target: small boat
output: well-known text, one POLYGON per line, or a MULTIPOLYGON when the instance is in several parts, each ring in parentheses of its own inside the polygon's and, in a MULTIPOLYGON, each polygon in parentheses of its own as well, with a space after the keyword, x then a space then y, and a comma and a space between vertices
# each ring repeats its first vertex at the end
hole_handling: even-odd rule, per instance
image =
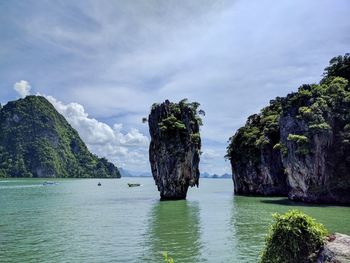
POLYGON ((57 182, 47 181, 43 183, 43 186, 48 186, 55 185, 59 184, 57 182))
POLYGON ((136 183, 128 183, 128 186, 131 187, 137 187, 141 185, 142 184, 136 183))
POLYGON ((99 181, 98 186, 101 186, 101 183, 99 181))

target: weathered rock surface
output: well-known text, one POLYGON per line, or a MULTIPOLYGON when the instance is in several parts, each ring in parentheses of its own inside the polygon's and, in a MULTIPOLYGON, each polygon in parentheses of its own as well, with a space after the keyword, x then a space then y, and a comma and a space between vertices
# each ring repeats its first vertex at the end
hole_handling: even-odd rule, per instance
POLYGON ((160 105, 154 104, 148 119, 151 141, 149 151, 149 156, 153 177, 158 188, 162 200, 186 199, 187 191, 189 186, 198 186, 200 173, 198 167, 200 159, 200 151, 201 143, 199 133, 199 128, 200 122, 197 115, 197 110, 198 104, 191 104, 183 102, 178 103, 172 103, 167 100, 160 105))
POLYGON ((228 156, 230 160, 233 173, 234 189, 236 194, 251 195, 285 195, 289 188, 287 183, 281 158, 280 149, 274 148, 274 145, 279 142, 280 136, 278 126, 278 119, 273 111, 278 102, 273 101, 270 106, 265 108, 263 114, 256 114, 249 117, 245 126, 238 130, 236 134, 231 139, 231 144, 229 147, 228 156))
POLYGON ((281 117, 280 121, 281 139, 281 144, 286 146, 288 154, 282 155, 283 166, 285 167, 288 183, 291 189, 288 195, 290 199, 308 202, 335 203, 350 203, 350 186, 349 179, 350 171, 349 167, 347 146, 342 143, 342 134, 346 122, 341 121, 335 116, 339 113, 327 112, 323 117, 330 128, 315 131, 311 130, 308 122, 297 117, 296 111, 290 109, 285 116, 281 117), (293 140, 288 139, 289 134, 296 134, 305 135, 308 141, 303 145, 293 140))
POLYGON ((324 246, 319 250, 318 256, 317 263, 349 263, 350 261, 350 236, 345 235, 343 234, 335 233, 335 234, 331 236, 324 246))
POLYGON ((299 88, 298 92, 292 93, 283 98, 279 97, 271 101, 269 106, 262 109, 260 113, 250 116, 244 126, 238 130, 234 136, 230 138, 227 155, 231 162, 235 193, 242 194, 284 195, 294 200, 317 203, 333 203, 350 204, 350 72, 350 55, 346 53, 344 57, 337 57, 331 60, 330 66, 325 69, 324 77, 319 84, 303 85, 299 88))
POLYGON ((249 195, 263 195, 267 196, 276 195, 285 195, 289 188, 284 172, 280 154, 278 150, 273 150, 271 145, 267 145, 261 149, 259 161, 255 162, 249 159, 247 163, 241 164, 237 164, 231 161, 231 165, 233 173, 234 189, 236 194, 249 195))

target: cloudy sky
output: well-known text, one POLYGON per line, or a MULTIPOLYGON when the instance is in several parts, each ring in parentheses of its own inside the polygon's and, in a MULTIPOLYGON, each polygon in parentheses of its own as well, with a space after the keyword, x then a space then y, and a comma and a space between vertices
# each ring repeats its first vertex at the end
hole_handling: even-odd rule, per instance
POLYGON ((148 150, 149 139, 148 126, 141 123, 141 118, 148 115, 152 103, 166 100, 177 101, 183 98, 200 102, 206 114, 201 132, 203 141, 202 171, 221 174, 230 171, 229 163, 223 160, 228 139, 245 121, 249 115, 257 112, 273 98, 296 90, 300 84, 317 82, 330 58, 350 51, 350 1, 346 0, 220 0, 216 1, 202 0, 144 0, 124 1, 84 0, 80 1, 12 0, 0 2, 0 99, 1 103, 31 94, 44 94, 78 131, 91 150, 98 155, 106 157, 120 166, 135 171, 149 171, 148 150))

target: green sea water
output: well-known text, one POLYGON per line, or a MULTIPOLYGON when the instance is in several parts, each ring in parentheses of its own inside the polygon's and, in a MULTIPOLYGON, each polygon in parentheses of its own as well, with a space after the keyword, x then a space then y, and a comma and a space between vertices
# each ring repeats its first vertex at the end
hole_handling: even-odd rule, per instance
POLYGON ((350 234, 350 207, 305 205, 288 201, 284 198, 244 197, 233 195, 232 180, 216 179, 201 179, 199 188, 190 189, 186 201, 159 201, 159 195, 152 178, 123 178, 121 179, 98 180, 94 179, 56 180, 60 184, 51 186, 43 186, 44 179, 20 179, 0 180, 0 262, 162 262, 161 252, 166 251, 174 258, 176 263, 223 262, 257 262, 271 220, 271 213, 282 212, 295 208, 302 210, 324 224, 330 231, 350 234), (129 188, 127 182, 142 183, 141 187, 129 188), (98 182, 103 184, 98 188, 98 182))

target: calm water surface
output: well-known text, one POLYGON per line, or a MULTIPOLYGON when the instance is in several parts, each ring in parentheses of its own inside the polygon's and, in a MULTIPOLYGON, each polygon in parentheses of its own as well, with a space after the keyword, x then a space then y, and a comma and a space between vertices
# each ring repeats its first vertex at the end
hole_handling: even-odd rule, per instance
POLYGON ((350 208, 333 206, 302 206, 298 203, 290 202, 282 198, 235 197, 231 180, 200 179, 200 188, 190 188, 187 201, 160 202, 156 188, 151 178, 125 178, 121 179, 99 180, 92 179, 58 180, 59 184, 54 186, 42 186, 45 180, 33 179, 0 180, 0 262, 161 262, 161 251, 168 251, 176 263, 221 262, 257 262, 273 212, 284 212, 293 207, 304 211, 323 223, 332 231, 350 234, 350 208), (129 188, 127 182, 141 182, 141 187, 129 188), (103 184, 100 188, 96 185, 99 181, 103 184))

